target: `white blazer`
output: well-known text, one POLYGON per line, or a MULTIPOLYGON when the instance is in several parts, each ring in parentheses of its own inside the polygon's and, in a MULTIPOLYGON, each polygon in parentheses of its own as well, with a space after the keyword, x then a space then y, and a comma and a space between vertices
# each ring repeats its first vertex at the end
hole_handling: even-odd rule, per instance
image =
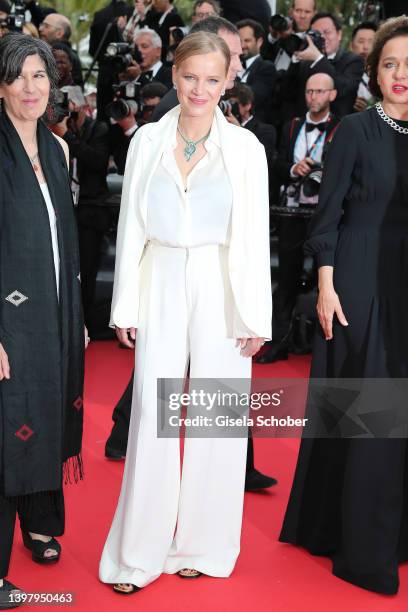
MULTIPOLYGON (((232 186, 233 194, 230 243, 228 265, 236 312, 227 313, 228 335, 233 338, 244 337, 256 337, 271 338, 272 299, 270 273, 268 171, 264 147, 249 130, 230 124, 217 106, 215 114, 225 166, 232 186)), ((137 131, 130 144, 126 162, 118 227, 115 272, 110 325, 122 328, 138 327, 139 293, 139 267, 146 241, 147 198, 150 182, 165 148, 174 137, 180 111, 179 105, 161 118, 160 122, 147 124, 137 131)))

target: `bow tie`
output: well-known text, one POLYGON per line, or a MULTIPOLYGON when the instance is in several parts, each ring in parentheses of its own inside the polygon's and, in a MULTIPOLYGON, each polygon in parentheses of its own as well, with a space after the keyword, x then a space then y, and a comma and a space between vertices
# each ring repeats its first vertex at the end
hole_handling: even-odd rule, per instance
POLYGON ((323 122, 316 124, 307 122, 306 125, 306 132, 310 132, 316 129, 317 129, 321 132, 324 132, 326 129, 328 124, 327 122, 323 122))
POLYGON ((151 81, 153 77, 153 72, 152 70, 148 70, 148 71, 143 72, 140 77, 140 81, 141 80, 146 83, 151 81))

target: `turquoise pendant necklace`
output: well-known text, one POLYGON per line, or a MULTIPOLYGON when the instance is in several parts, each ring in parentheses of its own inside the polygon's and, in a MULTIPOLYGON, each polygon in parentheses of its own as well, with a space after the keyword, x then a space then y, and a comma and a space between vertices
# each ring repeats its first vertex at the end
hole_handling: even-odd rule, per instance
POLYGON ((211 130, 203 137, 196 141, 189 140, 183 135, 178 125, 177 130, 186 145, 184 149, 184 155, 187 163, 195 153, 197 149, 197 145, 206 140, 209 135, 211 130))

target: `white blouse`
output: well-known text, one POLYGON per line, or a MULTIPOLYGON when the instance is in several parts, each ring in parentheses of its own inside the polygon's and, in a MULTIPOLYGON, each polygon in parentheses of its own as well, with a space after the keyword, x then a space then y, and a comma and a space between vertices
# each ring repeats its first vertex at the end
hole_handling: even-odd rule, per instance
POLYGON ((177 143, 175 137, 171 146, 165 150, 150 183, 148 195, 147 214, 147 240, 155 240, 166 245, 185 248, 212 244, 229 245, 230 235, 230 223, 233 197, 232 188, 224 165, 216 123, 214 122, 209 136, 205 143, 207 153, 194 167, 187 177, 187 185, 183 184, 182 178, 174 156, 174 149, 177 143))
POLYGON ((59 298, 59 283, 60 263, 57 232, 56 219, 55 211, 53 206, 47 184, 45 183, 40 183, 41 188, 46 205, 49 218, 50 227, 54 262, 56 282, 57 294, 59 298))

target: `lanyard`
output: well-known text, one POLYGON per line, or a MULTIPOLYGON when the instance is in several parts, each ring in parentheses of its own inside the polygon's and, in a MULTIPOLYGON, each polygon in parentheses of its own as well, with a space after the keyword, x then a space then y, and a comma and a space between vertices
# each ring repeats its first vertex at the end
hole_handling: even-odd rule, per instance
POLYGON ((305 125, 304 127, 305 131, 306 149, 306 157, 310 157, 312 158, 313 153, 316 149, 325 136, 325 132, 320 132, 319 134, 313 143, 309 146, 308 137, 305 125))

